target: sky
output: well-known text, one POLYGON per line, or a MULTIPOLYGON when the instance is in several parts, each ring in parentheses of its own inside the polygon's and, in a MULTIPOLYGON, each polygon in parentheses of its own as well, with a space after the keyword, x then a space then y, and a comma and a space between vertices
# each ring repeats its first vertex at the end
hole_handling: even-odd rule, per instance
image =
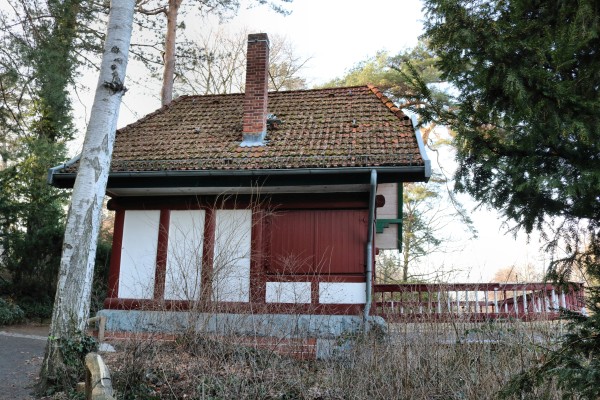
MULTIPOLYGON (((279 15, 263 6, 247 9, 248 0, 241 0, 242 5, 237 16, 221 27, 237 32, 245 27, 251 32, 283 35, 292 43, 297 54, 303 58, 311 58, 302 74, 312 86, 340 77, 353 66, 383 50, 395 54, 415 45, 422 30, 423 16, 420 0, 295 0, 287 7, 293 12, 287 16, 279 15)), ((524 234, 514 238, 502 224, 502 218, 497 212, 484 209, 472 211, 476 204, 466 196, 461 196, 461 200, 470 213, 480 236, 474 240, 467 240, 465 235, 456 230, 446 233, 461 244, 461 251, 438 254, 429 257, 426 268, 430 270, 443 269, 457 271, 454 275, 454 281, 480 282, 489 280, 499 268, 515 265, 534 264, 541 270, 548 260, 538 251, 539 245, 535 234, 529 244, 524 234)), ((129 124, 160 107, 159 88, 139 87, 130 87, 120 111, 119 127, 129 124)), ((210 20, 186 21, 187 29, 193 32, 204 32, 218 29, 217 18, 210 20)), ((87 93, 79 104, 78 118, 83 121, 88 118, 87 110, 91 109, 92 93, 87 93)), ((451 154, 444 154, 444 165, 451 175, 452 163, 451 154)), ((129 68, 128 74, 138 74, 146 72, 129 68)))
POLYGON ((255 7, 249 10, 244 9, 231 24, 235 26, 245 26, 256 32, 276 33, 287 37, 295 46, 299 53, 313 58, 305 72, 310 83, 318 84, 343 75, 345 71, 360 61, 372 56, 379 50, 386 50, 395 53, 415 45, 422 30, 421 2, 414 0, 296 0, 289 6, 293 13, 288 16, 281 16, 267 10, 263 7, 255 7))
MULTIPOLYGON (((252 3, 248 0, 241 0, 241 6, 238 15, 220 27, 237 32, 245 28, 252 32, 283 36, 292 44, 297 54, 303 59, 310 59, 302 72, 310 87, 341 76, 357 63, 383 50, 395 53, 415 45, 422 30, 421 3, 416 0, 295 0, 287 7, 292 11, 290 15, 284 16, 276 13, 265 6, 247 7, 252 3)), ((123 100, 124 104, 120 112, 119 126, 123 126, 136 120, 160 107, 159 88, 135 87, 129 86, 129 91, 123 100)), ((197 20, 186 20, 186 27, 192 37, 195 32, 206 33, 219 28, 218 18, 197 20)), ((132 69, 130 64, 127 75, 145 73, 143 70, 132 69)), ((87 113, 83 112, 83 118, 87 118, 87 113)), ((91 103, 86 109, 91 109, 91 103)))

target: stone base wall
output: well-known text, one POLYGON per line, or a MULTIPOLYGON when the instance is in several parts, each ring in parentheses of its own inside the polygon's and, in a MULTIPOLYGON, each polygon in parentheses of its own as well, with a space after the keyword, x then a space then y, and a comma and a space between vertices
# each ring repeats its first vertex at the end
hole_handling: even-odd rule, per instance
MULTIPOLYGON (((293 315, 271 314, 212 314, 188 312, 124 310, 101 310, 97 315, 106 317, 105 340, 115 340, 133 338, 145 340, 173 340, 178 336, 192 331, 206 333, 215 338, 234 338, 240 345, 275 351, 283 354, 287 354, 300 358, 329 358, 342 351, 347 345, 343 339, 355 337, 363 331, 364 325, 362 317, 338 315, 293 315)), ((385 321, 380 317, 371 317, 366 328, 374 326, 385 331, 387 327, 385 321)))

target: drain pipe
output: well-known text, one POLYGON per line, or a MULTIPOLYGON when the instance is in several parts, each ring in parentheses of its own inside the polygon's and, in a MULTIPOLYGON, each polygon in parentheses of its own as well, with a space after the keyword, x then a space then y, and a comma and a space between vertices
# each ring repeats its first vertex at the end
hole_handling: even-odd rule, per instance
POLYGON ((368 235, 366 251, 366 300, 363 317, 365 324, 368 320, 370 313, 372 298, 372 289, 373 255, 373 249, 375 217, 375 204, 377 185, 377 172, 374 168, 372 171, 371 169, 370 188, 369 208, 368 225, 368 235))

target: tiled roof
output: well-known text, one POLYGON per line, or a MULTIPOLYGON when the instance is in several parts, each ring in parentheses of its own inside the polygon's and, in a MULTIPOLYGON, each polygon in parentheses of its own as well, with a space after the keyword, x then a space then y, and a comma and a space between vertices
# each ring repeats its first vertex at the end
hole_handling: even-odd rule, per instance
POLYGON ((268 93, 268 112, 276 115, 282 122, 277 128, 268 130, 265 146, 241 147, 242 131, 243 94, 195 96, 181 96, 170 104, 121 129, 117 133, 111 168, 111 172, 178 170, 229 170, 393 166, 424 166, 411 121, 374 86, 351 87, 268 93))

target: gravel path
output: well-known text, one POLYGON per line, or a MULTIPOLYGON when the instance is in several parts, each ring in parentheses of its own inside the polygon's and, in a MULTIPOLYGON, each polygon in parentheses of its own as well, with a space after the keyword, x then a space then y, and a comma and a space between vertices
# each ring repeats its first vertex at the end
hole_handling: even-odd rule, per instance
POLYGON ((0 327, 0 400, 28 400, 36 398, 30 395, 37 380, 44 353, 49 327, 45 325, 22 325, 18 326, 0 327))

